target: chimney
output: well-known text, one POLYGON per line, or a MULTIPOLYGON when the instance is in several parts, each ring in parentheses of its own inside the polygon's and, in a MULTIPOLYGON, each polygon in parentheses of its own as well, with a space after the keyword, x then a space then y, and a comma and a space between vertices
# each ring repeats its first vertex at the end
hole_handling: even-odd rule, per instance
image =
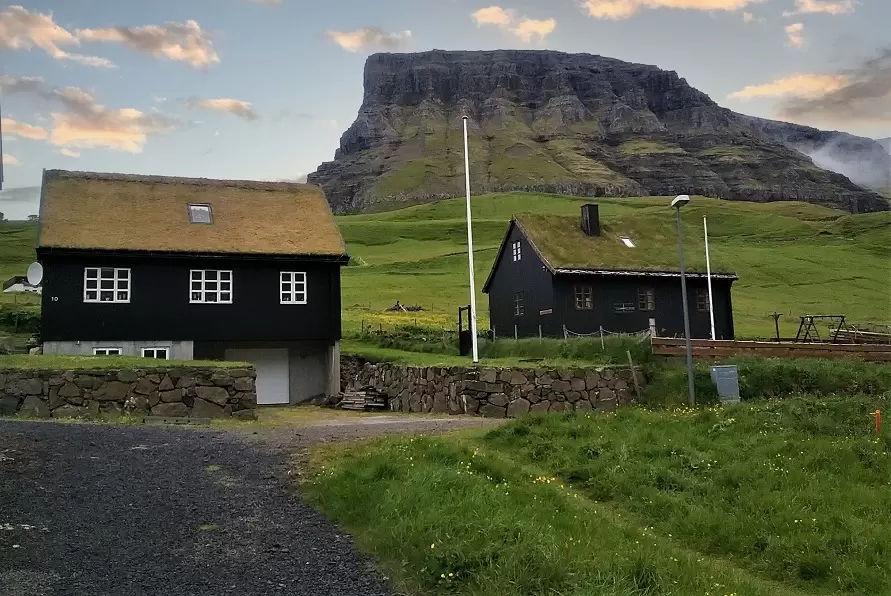
POLYGON ((594 204, 586 204, 581 207, 581 228, 584 233, 589 236, 600 236, 600 226, 598 205, 594 204))

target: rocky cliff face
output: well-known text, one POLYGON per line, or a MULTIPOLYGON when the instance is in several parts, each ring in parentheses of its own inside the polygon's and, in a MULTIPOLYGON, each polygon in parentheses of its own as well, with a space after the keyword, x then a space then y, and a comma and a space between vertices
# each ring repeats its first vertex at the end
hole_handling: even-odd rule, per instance
MULTIPOLYGON (((356 121, 344 134, 334 160, 323 164, 308 180, 322 186, 336 212, 354 212, 393 202, 414 202, 459 195, 463 192, 462 116, 468 116, 471 130, 471 175, 474 193, 525 190, 592 196, 672 195, 681 192, 752 201, 805 200, 858 212, 888 209, 888 201, 839 174, 823 169, 801 152, 833 143, 837 134, 743 116, 722 108, 673 72, 598 56, 547 51, 506 51, 460 52, 434 51, 415 54, 377 54, 368 58, 364 74, 365 95, 356 121)), ((891 172, 891 158, 875 142, 847 135, 838 148, 891 172)))

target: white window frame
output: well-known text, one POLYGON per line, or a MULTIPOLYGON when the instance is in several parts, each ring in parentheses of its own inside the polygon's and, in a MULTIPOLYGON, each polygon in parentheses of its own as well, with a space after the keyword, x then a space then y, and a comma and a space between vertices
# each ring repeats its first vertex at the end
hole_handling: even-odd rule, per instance
POLYGON ((188 214, 190 223, 197 224, 209 225, 213 223, 213 211, 212 206, 208 203, 190 203, 188 206, 188 214), (206 210, 208 221, 200 221, 195 217, 196 213, 196 210, 206 210))
POLYGON ((280 287, 279 292, 280 304, 287 305, 307 305, 308 297, 307 276, 306 272, 284 271, 280 271, 280 287), (298 300, 301 295, 303 297, 298 300))
POLYGON ((152 346, 150 347, 145 347, 141 348, 141 356, 145 358, 149 358, 162 359, 157 356, 157 351, 164 350, 165 354, 164 360, 170 360, 170 347, 164 346, 152 346), (149 356, 146 354, 148 352, 153 352, 156 354, 149 356))
POLYGON ((521 261, 522 257, 522 246, 520 241, 516 241, 512 243, 512 251, 513 261, 516 262, 521 261))
POLYGON ((201 269, 190 269, 189 282, 188 290, 189 302, 193 304, 232 304, 234 297, 234 276, 232 270, 201 269), (211 295, 216 295, 217 300, 210 300, 206 299, 211 295), (208 289, 208 284, 216 284, 216 289, 208 289), (208 273, 216 274, 214 279, 208 279, 208 273), (228 282, 228 290, 224 290, 221 285, 228 282), (222 295, 228 293, 229 297, 228 300, 223 300, 222 295), (225 275, 229 276, 227 280, 220 279, 225 275), (198 298, 194 297, 198 293, 198 298))
POLYGON ((118 356, 122 355, 122 347, 93 347, 93 356, 118 356))
POLYGON ((83 303, 106 303, 111 304, 129 303, 132 289, 132 273, 130 268, 98 267, 84 267, 83 303), (112 300, 102 300, 102 292, 111 292, 112 300), (111 282, 111 288, 102 288, 102 282, 111 282), (126 298, 120 298, 120 293, 125 293, 126 298), (112 274, 103 278, 103 272, 112 274), (95 293, 95 297, 89 297, 89 293, 95 293))

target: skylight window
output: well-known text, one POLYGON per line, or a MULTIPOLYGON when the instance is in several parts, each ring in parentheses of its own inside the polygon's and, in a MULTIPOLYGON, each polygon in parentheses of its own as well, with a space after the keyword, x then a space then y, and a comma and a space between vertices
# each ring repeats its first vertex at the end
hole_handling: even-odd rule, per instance
POLYGON ((213 216, 211 206, 208 204, 189 204, 188 208, 189 214, 189 219, 190 223, 207 224, 213 224, 213 216))
POLYGON ((626 236, 621 236, 620 239, 625 246, 630 248, 634 248, 636 246, 635 244, 630 237, 626 236))

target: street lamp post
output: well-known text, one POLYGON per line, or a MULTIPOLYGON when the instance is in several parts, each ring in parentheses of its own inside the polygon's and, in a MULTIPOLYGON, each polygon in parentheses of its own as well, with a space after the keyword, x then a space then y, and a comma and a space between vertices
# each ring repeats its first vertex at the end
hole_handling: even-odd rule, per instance
POLYGON ((695 405, 695 394, 691 336, 686 281, 683 242, 681 226, 680 209, 683 205, 688 204, 691 198, 687 195, 679 195, 672 201, 671 206, 676 212, 676 222, 678 242, 680 274, 681 279, 683 314, 684 320, 686 355, 686 362, 688 382, 689 398, 689 405, 695 405))

